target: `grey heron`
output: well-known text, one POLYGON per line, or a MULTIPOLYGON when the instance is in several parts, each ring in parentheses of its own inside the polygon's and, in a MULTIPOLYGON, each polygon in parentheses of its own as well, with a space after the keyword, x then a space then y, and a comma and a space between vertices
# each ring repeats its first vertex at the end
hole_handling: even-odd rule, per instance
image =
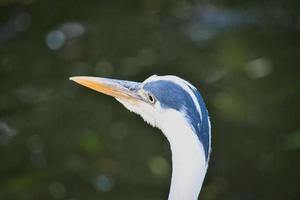
POLYGON ((154 75, 141 82, 137 82, 113 79, 84 76, 79 76, 71 77, 70 79, 82 85, 102 93, 112 96, 122 104, 129 110, 141 116, 149 124, 160 129, 169 141, 172 154, 172 175, 169 195, 168 200, 194 200, 198 198, 207 169, 211 150, 211 131, 210 122, 206 106, 201 95, 193 85, 179 77, 170 75, 166 76, 160 76, 154 75))

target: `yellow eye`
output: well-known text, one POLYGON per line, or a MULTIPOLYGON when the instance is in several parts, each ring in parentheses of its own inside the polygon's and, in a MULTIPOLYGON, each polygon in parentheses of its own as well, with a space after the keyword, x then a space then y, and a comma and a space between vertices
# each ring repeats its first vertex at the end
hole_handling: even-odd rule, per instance
POLYGON ((155 104, 156 100, 154 96, 155 95, 150 94, 152 93, 147 93, 147 96, 148 100, 151 104, 155 104))

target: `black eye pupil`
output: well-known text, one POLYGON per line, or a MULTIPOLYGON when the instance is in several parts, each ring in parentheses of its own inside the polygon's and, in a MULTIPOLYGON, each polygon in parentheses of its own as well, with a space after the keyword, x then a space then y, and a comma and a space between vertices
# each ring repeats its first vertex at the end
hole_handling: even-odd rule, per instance
POLYGON ((150 102, 154 102, 154 100, 153 96, 149 94, 148 97, 150 102))

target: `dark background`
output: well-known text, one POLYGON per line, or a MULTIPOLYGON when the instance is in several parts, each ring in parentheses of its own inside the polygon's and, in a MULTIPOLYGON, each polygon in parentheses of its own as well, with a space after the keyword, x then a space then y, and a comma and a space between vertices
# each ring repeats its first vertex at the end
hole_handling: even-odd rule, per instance
POLYGON ((129 112, 112 98, 81 87, 68 80, 72 75, 88 75, 142 81, 153 74, 163 75, 170 74, 178 75, 194 84, 201 92, 206 102, 212 120, 213 150, 209 168, 200 197, 204 200, 298 200, 300 196, 300 61, 300 1, 250 0, 189 1, 179 0, 114 0, 110 1, 46 0, 0 0, 0 200, 63 199, 69 200, 110 199, 151 200, 156 199, 167 199, 171 172, 169 144, 160 131, 146 124, 137 116, 129 112))

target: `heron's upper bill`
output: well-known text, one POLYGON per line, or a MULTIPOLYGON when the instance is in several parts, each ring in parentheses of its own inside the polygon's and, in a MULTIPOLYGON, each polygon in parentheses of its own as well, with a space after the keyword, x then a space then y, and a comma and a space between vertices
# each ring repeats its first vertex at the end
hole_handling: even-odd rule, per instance
POLYGON ((140 83, 131 81, 115 80, 117 79, 102 78, 86 76, 77 76, 73 77, 70 77, 69 79, 79 84, 94 90, 113 97, 126 100, 139 100, 141 99, 137 92, 137 91, 139 87, 140 83))

